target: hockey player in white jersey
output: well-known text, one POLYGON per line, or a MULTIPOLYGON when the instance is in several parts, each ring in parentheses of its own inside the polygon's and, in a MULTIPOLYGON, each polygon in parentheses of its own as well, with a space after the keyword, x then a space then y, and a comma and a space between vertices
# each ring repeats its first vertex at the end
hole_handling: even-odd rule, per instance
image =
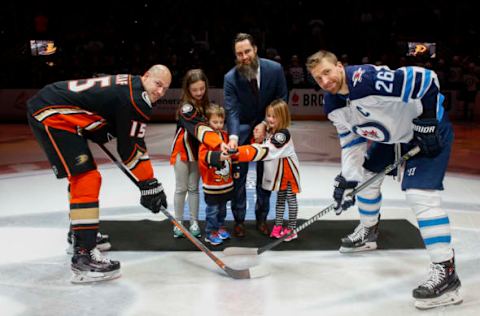
POLYGON ((345 196, 359 184, 378 173, 395 159, 395 146, 398 155, 416 146, 420 146, 420 153, 405 163, 401 189, 406 192, 406 200, 415 213, 423 240, 431 258, 430 277, 414 290, 415 306, 421 310, 438 306, 462 303, 462 299, 458 292, 461 284, 455 270, 454 251, 451 244, 450 224, 447 214, 441 207, 439 191, 443 190, 443 180, 449 159, 453 137, 453 130, 442 105, 444 97, 440 92, 437 75, 431 70, 419 67, 403 67, 393 71, 385 66, 361 65, 344 67, 330 51, 320 51, 307 58, 307 68, 319 86, 325 91, 323 108, 337 130, 341 147, 341 172, 335 179, 334 198, 337 202, 336 215, 352 206, 357 200, 361 221, 353 233, 342 239, 341 253, 376 249, 376 244, 382 196, 380 190, 383 178, 375 182, 352 199, 345 196))

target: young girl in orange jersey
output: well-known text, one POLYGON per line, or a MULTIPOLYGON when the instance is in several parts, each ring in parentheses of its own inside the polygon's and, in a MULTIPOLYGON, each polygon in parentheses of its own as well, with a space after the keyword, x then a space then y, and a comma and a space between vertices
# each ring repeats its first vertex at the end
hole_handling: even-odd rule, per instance
MULTIPOLYGON (((262 185, 263 189, 273 191, 278 191, 276 206, 276 217, 275 224, 270 235, 273 238, 280 238, 286 234, 290 233, 296 226, 298 207, 296 194, 300 192, 299 162, 294 147, 288 128, 291 121, 287 103, 283 100, 277 99, 267 106, 266 111, 267 135, 262 144, 256 144, 239 146, 238 161, 251 161, 264 160, 264 171, 262 185), (286 202, 289 207, 288 225, 284 227, 283 220, 286 202)), ((284 241, 289 241, 297 238, 297 234, 293 234, 284 241)))
MULTIPOLYGON (((209 146, 218 147, 225 151, 227 147, 223 140, 207 125, 207 120, 205 116, 205 109, 209 105, 208 90, 208 81, 206 76, 201 69, 192 69, 187 72, 183 80, 181 100, 179 109, 177 113, 177 127, 171 153, 170 164, 174 166, 176 184, 174 200, 175 217, 179 222, 183 221, 185 198, 188 191, 188 200, 190 215, 190 223, 189 230, 196 237, 201 237, 201 231, 198 222, 199 196, 198 186, 199 180, 199 176, 197 160, 198 154, 199 142, 208 144, 209 146)), ((175 238, 184 237, 182 232, 175 225, 173 232, 175 238)))

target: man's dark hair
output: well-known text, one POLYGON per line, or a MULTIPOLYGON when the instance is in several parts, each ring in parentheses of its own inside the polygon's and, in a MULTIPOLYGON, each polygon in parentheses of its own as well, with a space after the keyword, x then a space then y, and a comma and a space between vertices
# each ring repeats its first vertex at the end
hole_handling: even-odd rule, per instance
POLYGON ((233 50, 235 53, 235 47, 236 43, 246 40, 248 40, 253 47, 257 46, 256 45, 253 36, 247 33, 238 33, 235 37, 233 44, 233 50))

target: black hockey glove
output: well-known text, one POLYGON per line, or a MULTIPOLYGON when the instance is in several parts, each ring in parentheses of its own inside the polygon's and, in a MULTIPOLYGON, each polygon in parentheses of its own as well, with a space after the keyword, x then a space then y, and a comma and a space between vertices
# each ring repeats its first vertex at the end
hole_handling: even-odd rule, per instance
POLYGON ((348 193, 352 192, 354 188, 358 185, 358 181, 348 181, 340 174, 335 177, 333 198, 337 203, 335 210, 336 215, 340 215, 342 212, 355 204, 355 196, 347 196, 348 193))
POLYGON ((96 143, 103 144, 107 143, 108 142, 114 138, 113 134, 111 131, 111 126, 108 124, 106 124, 101 127, 91 131, 87 130, 83 130, 81 131, 81 135, 82 135, 88 139, 96 143))
POLYGON ((162 186, 157 180, 156 178, 151 179, 139 182, 139 186, 141 194, 140 204, 150 210, 154 213, 158 213, 162 208, 165 209, 167 208, 167 200, 166 195, 162 186))
POLYGON ((419 119, 417 118, 413 120, 414 143, 420 147, 421 151, 425 156, 430 157, 435 157, 441 152, 442 148, 440 136, 438 132, 438 122, 435 118, 423 119, 419 119))

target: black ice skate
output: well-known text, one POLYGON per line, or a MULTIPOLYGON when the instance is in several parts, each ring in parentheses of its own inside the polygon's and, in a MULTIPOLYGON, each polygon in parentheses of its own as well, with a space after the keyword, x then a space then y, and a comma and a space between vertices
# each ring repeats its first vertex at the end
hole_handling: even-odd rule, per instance
POLYGON ((366 227, 361 223, 355 228, 354 232, 346 237, 341 239, 341 246, 339 250, 342 253, 348 253, 366 251, 377 249, 377 245, 376 241, 378 237, 378 232, 379 220, 374 226, 370 227, 366 227))
POLYGON ((103 281, 114 279, 120 277, 120 264, 118 261, 110 260, 102 256, 102 255, 96 247, 89 251, 85 249, 77 248, 76 249, 71 261, 71 267, 73 274, 71 281, 73 283, 85 283, 103 281))
MULTIPOLYGON (((111 249, 111 245, 109 235, 98 232, 96 238, 96 247, 101 251, 107 251, 111 249)), ((67 237, 67 242, 69 243, 69 247, 67 248, 66 253, 72 255, 73 253, 73 235, 71 231, 69 231, 67 237)))
POLYGON ((432 263, 430 266, 429 279, 413 290, 413 297, 416 299, 415 303, 415 307, 422 310, 452 304, 460 304, 463 300, 459 294, 459 288, 461 287, 461 283, 456 273, 455 268, 454 257, 450 260, 439 263, 432 263))

